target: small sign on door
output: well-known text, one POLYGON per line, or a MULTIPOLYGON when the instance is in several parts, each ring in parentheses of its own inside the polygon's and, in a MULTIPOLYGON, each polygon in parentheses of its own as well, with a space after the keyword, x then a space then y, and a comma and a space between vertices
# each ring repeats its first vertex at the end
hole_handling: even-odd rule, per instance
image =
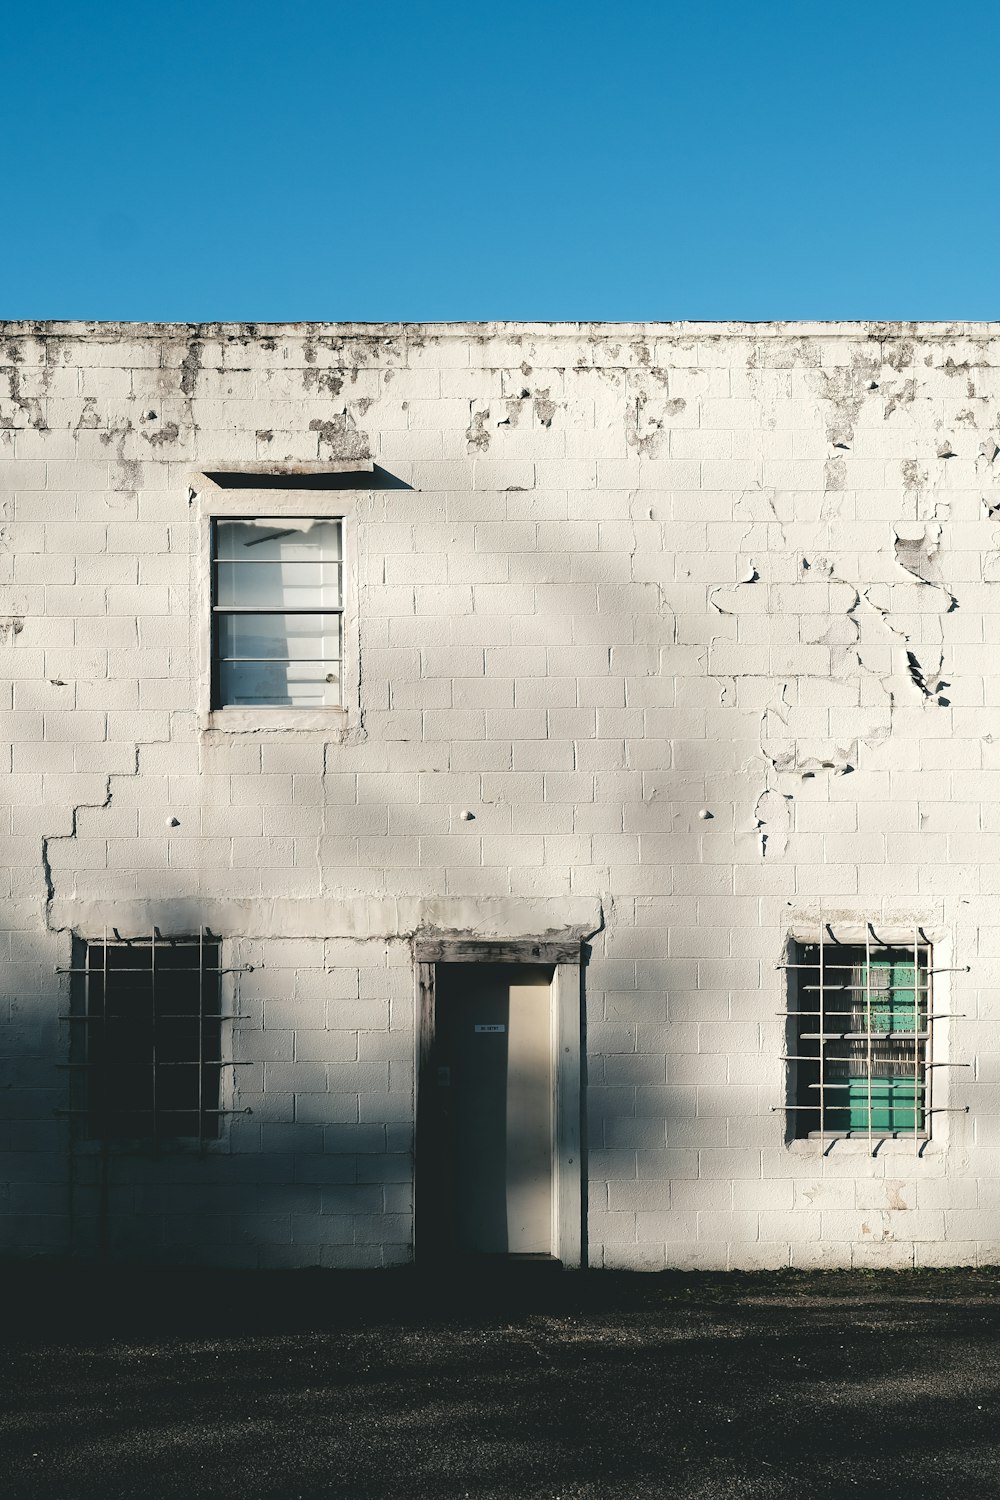
POLYGON ((506 1029, 505 1024, 499 1023, 494 1024, 476 1024, 474 1029, 476 1034, 500 1034, 505 1033, 506 1029))

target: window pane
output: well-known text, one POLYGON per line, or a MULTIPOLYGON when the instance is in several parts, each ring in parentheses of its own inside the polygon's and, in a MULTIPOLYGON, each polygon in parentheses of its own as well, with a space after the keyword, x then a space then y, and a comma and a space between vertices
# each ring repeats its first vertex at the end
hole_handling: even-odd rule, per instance
POLYGON ((931 959, 929 945, 919 943, 916 958, 912 947, 873 943, 865 946, 832 942, 823 946, 803 944, 796 947, 796 1008, 800 1013, 795 1063, 796 1133, 918 1133, 926 1129, 927 1091, 926 1062, 931 959))
POLYGON ((218 653, 220 660, 315 661, 340 661, 340 617, 335 615, 247 614, 218 614, 218 653))
POLYGON ((340 563, 312 560, 300 562, 232 562, 220 561, 217 565, 217 604, 227 606, 282 608, 340 608, 340 563))
POLYGON ((827 1083, 825 1121, 827 1129, 846 1132, 865 1132, 868 1128, 868 1113, 870 1104, 872 1130, 913 1132, 923 1128, 924 1085, 921 1078, 915 1076, 914 1062, 911 1057, 908 1061, 908 1076, 888 1077, 873 1073, 870 1083, 866 1075, 851 1073, 840 1074, 831 1067, 827 1083))
POLYGON ((220 705, 340 706, 342 632, 340 616, 328 612, 342 608, 342 519, 259 517, 217 521, 214 526, 215 650, 215 699, 220 705))
POLYGON ((317 520, 298 518, 254 518, 240 520, 216 522, 216 558, 221 561, 292 562, 340 561, 341 556, 341 523, 339 519, 317 520))
POLYGON ((217 943, 150 944, 89 945, 87 955, 87 987, 85 1051, 88 1125, 91 1136, 131 1138, 192 1136, 211 1139, 218 1136, 221 1042, 217 943))
POLYGON ((249 705, 299 707, 316 707, 339 706, 341 702, 340 665, 337 661, 315 662, 223 662, 219 665, 221 702, 232 706, 249 705))

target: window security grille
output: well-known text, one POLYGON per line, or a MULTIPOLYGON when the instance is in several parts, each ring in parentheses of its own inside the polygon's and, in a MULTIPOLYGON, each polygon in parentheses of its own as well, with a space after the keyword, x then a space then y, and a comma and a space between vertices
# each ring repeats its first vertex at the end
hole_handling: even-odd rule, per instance
POLYGON ((219 1135, 221 1056, 221 1031, 219 945, 214 940, 203 939, 87 943, 82 968, 75 971, 83 987, 82 1004, 72 1019, 77 1034, 74 1047, 83 1079, 83 1113, 88 1134, 93 1138, 214 1139, 219 1135))
POLYGON ((790 965, 790 1014, 793 1018, 794 1048, 787 1059, 791 1064, 793 1133, 798 1136, 844 1136, 925 1138, 931 1112, 929 1040, 934 1017, 931 996, 931 944, 915 936, 913 943, 841 943, 826 932, 819 943, 795 943, 790 965))
POLYGON ((343 572, 341 519, 279 518, 218 519, 212 523, 212 662, 214 707, 247 705, 316 708, 342 704, 342 666, 343 572))

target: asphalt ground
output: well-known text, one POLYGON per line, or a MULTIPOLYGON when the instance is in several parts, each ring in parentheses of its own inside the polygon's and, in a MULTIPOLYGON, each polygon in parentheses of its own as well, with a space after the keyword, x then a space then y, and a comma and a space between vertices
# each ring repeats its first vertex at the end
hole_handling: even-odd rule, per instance
POLYGON ((486 1269, 434 1279, 414 1273, 124 1274, 6 1270, 0 1358, 0 1496, 149 1500, 165 1497, 378 1497, 383 1500, 616 1500, 685 1496, 685 1500, 814 1500, 855 1495, 940 1500, 1000 1496, 1000 1271, 731 1275, 574 1274, 531 1267, 501 1277, 486 1269))

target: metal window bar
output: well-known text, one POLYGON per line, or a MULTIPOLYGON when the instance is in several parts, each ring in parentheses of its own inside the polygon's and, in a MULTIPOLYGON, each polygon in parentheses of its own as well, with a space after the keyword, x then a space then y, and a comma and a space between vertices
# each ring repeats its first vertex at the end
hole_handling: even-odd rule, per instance
POLYGON ((220 1108, 222 1057, 219 940, 202 929, 196 938, 164 939, 155 930, 149 938, 110 942, 106 928, 102 943, 87 942, 82 971, 84 994, 83 1013, 69 1015, 70 1022, 85 1022, 82 1063, 70 1063, 72 1070, 83 1069, 87 1087, 83 1110, 69 1111, 86 1117, 92 1137, 195 1138, 200 1142, 218 1135, 217 1117, 229 1112, 220 1108), (119 964, 115 959, 134 955, 149 961, 119 964))
POLYGON ((826 1073, 824 1049, 825 1037, 825 1000, 824 939, 825 925, 822 918, 822 901, 820 905, 819 992, 819 1025, 820 1029, 819 1048, 819 1075, 820 1131, 820 1145, 821 1153, 825 1153, 826 1095, 825 1089, 826 1073))
POLYGON ((802 974, 791 1005, 779 1014, 796 1016, 797 1046, 784 1059, 798 1066, 792 1110, 804 1118, 796 1134, 810 1134, 808 1116, 818 1117, 818 1135, 823 1151, 830 1136, 865 1134, 873 1154, 877 1137, 902 1135, 913 1139, 918 1152, 927 1135, 929 1115, 937 1112, 932 1096, 931 1026, 947 1015, 934 1013, 931 996, 931 944, 915 927, 912 942, 882 942, 869 926, 862 941, 840 942, 831 926, 821 920, 817 943, 797 943, 789 961, 779 966, 802 974), (844 994, 846 1001, 831 1007, 829 1000, 844 994), (818 1002, 818 1008, 798 1003, 809 998, 818 1002))
POLYGON ((152 1062, 151 1077, 152 1099, 152 1132, 155 1138, 158 1133, 157 1127, 158 1123, 156 1106, 157 1102, 157 1057, 156 1038, 157 1034, 156 1015, 156 970, 155 966, 156 952, 156 935, 155 930, 151 938, 150 957, 152 1028, 152 1062))
POLYGON ((865 1001, 866 1057, 868 1146, 870 1155, 872 1151, 872 1086, 871 995, 871 962, 870 929, 866 924, 865 933, 865 1001))
POLYGON ((913 1030, 909 1029, 900 1029, 889 1031, 871 1031, 851 1028, 847 1029, 807 1032, 803 1030, 800 1034, 801 1040, 832 1041, 836 1040, 862 1042, 869 1038, 883 1040, 894 1038, 925 1038, 928 1034, 926 1029, 913 1030))
MULTIPOLYGON (((914 1009, 913 1018, 914 1033, 920 1025, 920 1006, 921 974, 919 956, 918 934, 915 927, 913 937, 914 1009)), ((917 1104, 921 1083, 920 1073, 921 1047, 915 1039, 913 1048, 914 1068, 913 1090, 914 1106, 914 1156, 919 1154, 917 1127, 917 1104)), ((925 1110, 932 1102, 930 1095, 930 1072, 925 1072, 923 1083, 923 1103, 925 1110)), ((924 1063, 930 1059, 924 1058, 924 1063)))
MULTIPOLYGON (((249 1106, 234 1108, 207 1108, 204 1112, 207 1118, 235 1115, 253 1115, 253 1109, 249 1106)), ((53 1114, 60 1116, 73 1116, 87 1119, 91 1116, 88 1108, 55 1108, 53 1114)), ((160 1116, 173 1113, 190 1114, 188 1110, 160 1110, 160 1116)), ((184 1139, 188 1138, 178 1135, 172 1139, 184 1139)))
POLYGON ((198 1141, 204 1136, 205 1104, 205 935, 199 929, 198 936, 198 1141))
MULTIPOLYGON (((108 981, 108 958, 109 950, 107 938, 107 929, 105 926, 102 959, 103 974, 101 990, 102 1018, 102 1023, 99 1034, 103 1043, 106 1039, 107 1031, 108 981)), ((92 1033, 86 1033, 88 1045, 88 1050, 91 1044, 92 1033)), ((92 1077, 93 1073, 88 1073, 88 1079, 92 1077)), ((88 1096, 90 1091, 88 1086, 88 1096)))
MULTIPOLYGON (((248 965, 238 967, 206 964, 204 970, 205 974, 215 974, 220 975, 247 972, 254 972, 254 965, 248 965)), ((82 976, 95 972, 87 967, 59 966, 53 971, 59 974, 68 974, 82 976)), ((143 965, 133 967, 122 965, 115 965, 115 973, 149 973, 148 967, 143 965)), ((126 943, 119 945, 125 947, 126 943)))

